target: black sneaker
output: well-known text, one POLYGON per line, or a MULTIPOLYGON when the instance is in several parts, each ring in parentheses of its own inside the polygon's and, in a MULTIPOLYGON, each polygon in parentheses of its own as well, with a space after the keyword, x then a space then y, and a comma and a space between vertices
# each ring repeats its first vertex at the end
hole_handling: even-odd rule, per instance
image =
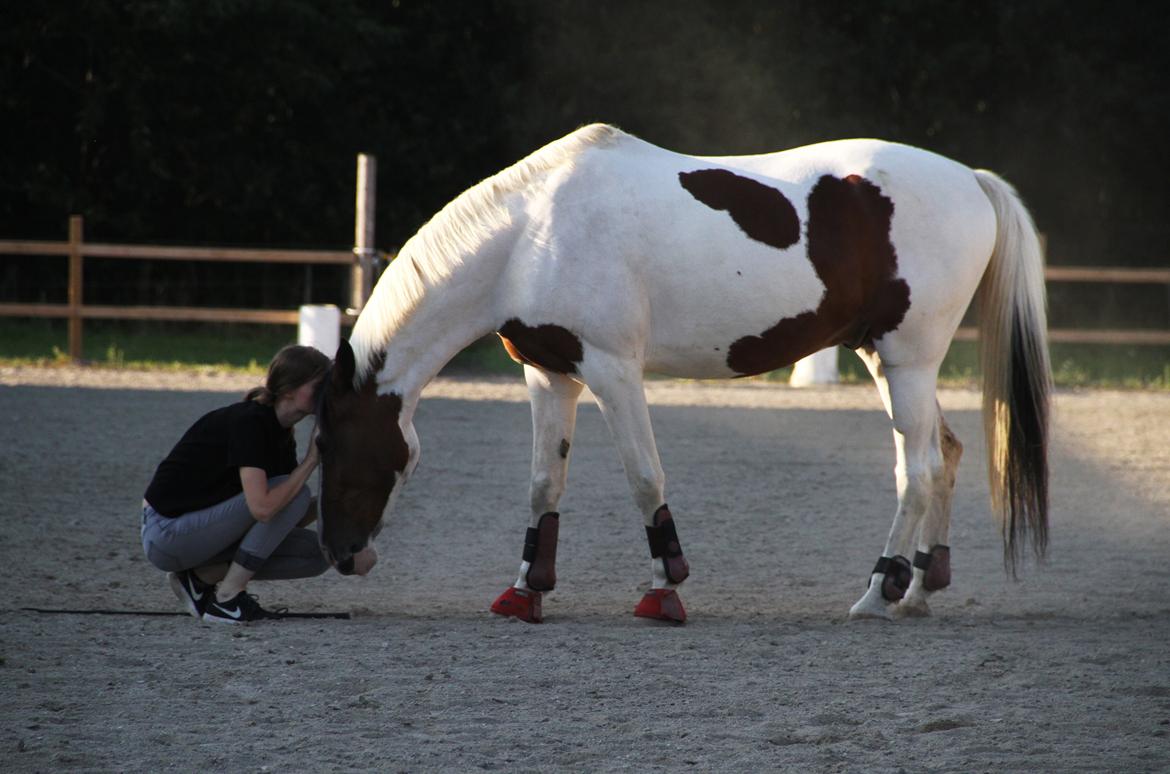
POLYGON ((191 615, 198 619, 202 618, 207 603, 212 597, 213 585, 204 583, 198 579, 192 571, 168 572, 168 580, 173 591, 191 615))
POLYGON ((202 620, 206 622, 235 624, 267 619, 280 619, 285 617, 283 609, 276 611, 267 611, 259 605, 255 596, 242 591, 229 601, 223 602, 218 601, 213 594, 209 595, 207 604, 202 615, 202 620))

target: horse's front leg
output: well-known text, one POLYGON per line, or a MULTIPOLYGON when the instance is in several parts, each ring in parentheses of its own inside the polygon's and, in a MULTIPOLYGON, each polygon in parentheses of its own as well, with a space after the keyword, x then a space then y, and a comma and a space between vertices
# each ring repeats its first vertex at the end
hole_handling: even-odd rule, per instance
POLYGON ((519 575, 515 583, 492 604, 492 612, 536 623, 542 621, 541 592, 553 590, 556 582, 555 564, 559 525, 558 503, 564 491, 575 424, 577 402, 584 386, 566 376, 525 365, 524 371, 529 390, 533 422, 533 450, 530 493, 531 513, 530 525, 526 533, 519 575))
POLYGON ((642 514, 652 560, 652 586, 633 611, 636 616, 683 623, 687 617, 676 588, 688 577, 689 568, 682 551, 673 518, 664 498, 665 478, 657 452, 644 391, 640 363, 590 350, 583 364, 585 378, 594 394, 616 444, 637 506, 642 514))

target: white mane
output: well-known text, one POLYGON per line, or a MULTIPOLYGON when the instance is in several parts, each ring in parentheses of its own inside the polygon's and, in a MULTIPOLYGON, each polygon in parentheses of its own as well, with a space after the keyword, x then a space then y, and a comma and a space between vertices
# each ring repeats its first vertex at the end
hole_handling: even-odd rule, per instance
POLYGON ((625 135, 617 128, 604 124, 591 124, 552 142, 513 165, 475 185, 451 201, 406 242, 377 285, 355 326, 350 340, 354 351, 356 364, 355 383, 360 384, 367 378, 378 354, 384 351, 393 334, 410 316, 426 293, 441 285, 494 234, 511 225, 512 217, 503 200, 507 195, 525 188, 539 176, 569 163, 584 149, 608 144, 625 135))

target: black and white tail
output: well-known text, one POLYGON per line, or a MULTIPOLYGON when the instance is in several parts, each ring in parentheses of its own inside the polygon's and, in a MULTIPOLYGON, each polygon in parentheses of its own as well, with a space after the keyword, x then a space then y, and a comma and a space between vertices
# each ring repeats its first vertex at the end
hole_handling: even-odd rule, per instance
POLYGON ((1030 540, 1037 558, 1043 558, 1048 541, 1048 477, 1047 454, 1051 376, 1047 339, 1046 302, 1042 248, 1031 217, 1012 186, 991 172, 977 169, 975 176, 996 211, 998 230, 994 250, 978 291, 983 382, 983 410, 992 508, 1001 521, 1006 565, 1013 574, 1024 545, 1030 540))

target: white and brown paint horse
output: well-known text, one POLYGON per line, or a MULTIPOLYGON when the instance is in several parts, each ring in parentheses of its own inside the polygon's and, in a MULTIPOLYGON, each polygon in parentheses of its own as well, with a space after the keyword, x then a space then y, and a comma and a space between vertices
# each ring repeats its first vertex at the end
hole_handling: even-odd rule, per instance
POLYGON ((559 501, 565 486, 578 396, 589 385, 612 432, 651 545, 652 587, 635 609, 637 615, 681 621, 686 615, 676 589, 689 573, 671 514, 643 388, 644 372, 694 378, 741 377, 775 369, 832 344, 853 347, 870 370, 894 426, 898 504, 888 539, 853 616, 874 617, 927 613, 927 595, 949 584, 950 499, 961 446, 947 427, 935 397, 937 371, 970 300, 980 296, 985 418, 993 509, 1000 516, 1010 568, 1028 537, 1040 555, 1047 536, 1046 432, 1049 385, 1042 258, 1033 223, 1012 188, 999 178, 922 150, 874 140, 844 140, 759 156, 706 158, 669 152, 606 125, 592 125, 564 137, 460 195, 411 238, 379 281, 324 389, 320 419, 322 543, 342 570, 379 527, 384 512, 415 467, 420 453, 413 418, 421 390, 456 353, 488 332, 498 332, 512 357, 524 363, 534 423, 530 521, 518 580, 492 606, 494 612, 540 621, 540 593, 554 587, 559 501))

